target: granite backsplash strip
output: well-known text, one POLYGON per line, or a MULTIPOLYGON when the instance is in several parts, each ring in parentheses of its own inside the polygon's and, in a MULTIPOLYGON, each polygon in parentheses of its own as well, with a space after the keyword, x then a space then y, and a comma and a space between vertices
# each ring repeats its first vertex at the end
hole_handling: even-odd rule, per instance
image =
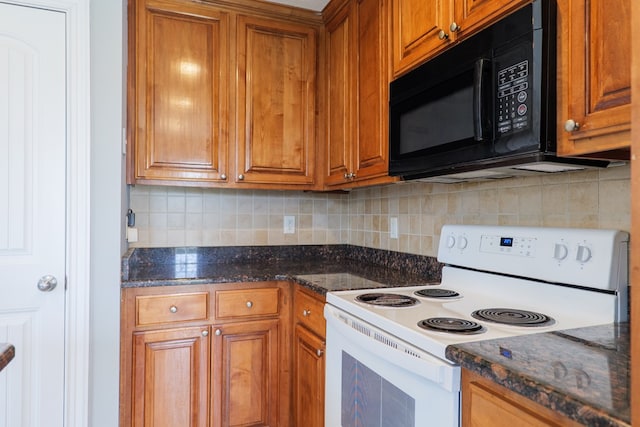
POLYGON ((439 280, 442 266, 435 258, 398 252, 348 245, 333 245, 249 246, 217 247, 142 248, 131 248, 122 259, 122 281, 137 280, 136 274, 131 271, 142 269, 145 277, 174 277, 177 270, 185 270, 178 276, 188 278, 190 269, 194 277, 204 274, 205 266, 207 271, 227 271, 237 266, 239 270, 244 269, 272 267, 281 270, 283 274, 288 273, 287 268, 294 269, 302 264, 317 266, 311 273, 336 273, 343 272, 346 265, 351 273, 368 276, 373 268, 383 275, 388 269, 390 274, 404 273, 407 277, 428 277, 435 280, 439 280))

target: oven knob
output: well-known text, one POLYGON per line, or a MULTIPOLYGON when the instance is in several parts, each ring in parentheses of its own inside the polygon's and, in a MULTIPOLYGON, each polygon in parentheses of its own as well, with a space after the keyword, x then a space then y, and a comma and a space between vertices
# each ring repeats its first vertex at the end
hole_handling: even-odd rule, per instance
POLYGON ((461 249, 465 249, 467 246, 468 242, 466 238, 467 237, 461 236, 458 239, 458 248, 461 249))
POLYGON ((560 243, 556 243, 555 245, 554 252, 554 259, 559 260, 564 260, 568 255, 568 249, 566 245, 560 243))
POLYGON ((580 244, 577 251, 576 260, 582 263, 584 263, 588 261, 592 258, 592 253, 590 248, 586 246, 581 246, 580 244))
POLYGON ((453 236, 449 236, 447 237, 446 246, 449 248, 453 248, 455 245, 455 239, 453 236))

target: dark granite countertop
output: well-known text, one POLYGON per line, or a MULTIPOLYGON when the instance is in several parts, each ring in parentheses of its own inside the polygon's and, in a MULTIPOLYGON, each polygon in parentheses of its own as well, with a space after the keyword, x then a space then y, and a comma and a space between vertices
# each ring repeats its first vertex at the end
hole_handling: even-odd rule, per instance
POLYGON ((0 370, 1 372, 9 363, 15 356, 15 349, 13 345, 5 343, 0 343, 0 370))
POLYGON ((630 426, 630 329, 628 323, 597 326, 461 344, 449 346, 446 351, 447 358, 476 373, 580 423, 590 426, 630 426))
POLYGON ((441 266, 435 258, 347 245, 310 245, 306 246, 290 246, 187 248, 140 248, 129 250, 123 259, 122 272, 122 288, 195 284, 248 282, 277 280, 292 280, 323 295, 328 291, 416 285, 440 281, 441 266))

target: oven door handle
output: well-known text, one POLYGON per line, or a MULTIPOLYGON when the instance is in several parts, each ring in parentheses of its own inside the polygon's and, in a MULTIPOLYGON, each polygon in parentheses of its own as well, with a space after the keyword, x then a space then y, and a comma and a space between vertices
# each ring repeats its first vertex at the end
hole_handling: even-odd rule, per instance
POLYGON ((444 361, 424 351, 333 307, 325 303, 325 310, 327 340, 326 342, 327 352, 331 351, 331 334, 335 332, 344 335, 350 342, 363 348, 373 348, 376 356, 380 358, 388 358, 389 353, 393 352, 394 364, 410 372, 415 375, 419 375, 450 392, 456 392, 460 390, 460 367, 444 361), (362 332, 368 330, 371 334, 366 334, 362 332))

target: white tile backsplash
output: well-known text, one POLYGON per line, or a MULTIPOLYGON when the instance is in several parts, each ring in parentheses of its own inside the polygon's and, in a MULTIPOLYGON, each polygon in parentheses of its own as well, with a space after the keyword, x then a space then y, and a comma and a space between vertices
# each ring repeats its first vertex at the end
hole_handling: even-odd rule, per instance
POLYGON ((457 223, 612 228, 630 230, 630 166, 622 166, 605 170, 556 174, 482 182, 455 184, 408 182, 379 187, 356 189, 344 194, 249 190, 209 189, 145 186, 131 187, 130 205, 136 214, 136 225, 139 229, 139 241, 131 245, 138 247, 161 246, 275 245, 282 244, 331 244, 344 243, 435 256, 441 226, 446 223, 457 223), (283 230, 283 215, 294 215, 296 219, 296 233, 284 235, 283 230), (399 239, 391 239, 389 235, 389 219, 398 217, 399 239))

